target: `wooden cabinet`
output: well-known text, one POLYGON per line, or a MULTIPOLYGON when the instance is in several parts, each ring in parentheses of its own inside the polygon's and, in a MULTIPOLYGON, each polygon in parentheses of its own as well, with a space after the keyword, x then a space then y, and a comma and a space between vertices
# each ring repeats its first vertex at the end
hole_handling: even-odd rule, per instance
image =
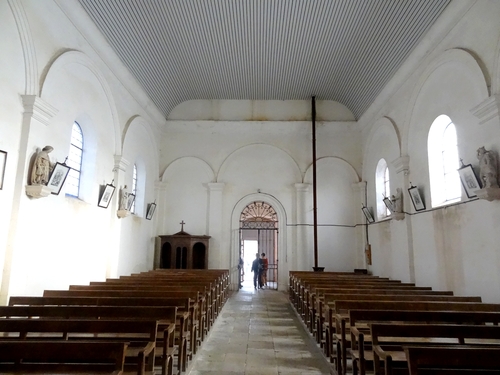
POLYGON ((202 235, 192 235, 182 231, 172 235, 161 235, 156 238, 155 254, 154 269, 162 268, 169 269, 208 269, 208 258, 209 242, 210 236, 202 235))

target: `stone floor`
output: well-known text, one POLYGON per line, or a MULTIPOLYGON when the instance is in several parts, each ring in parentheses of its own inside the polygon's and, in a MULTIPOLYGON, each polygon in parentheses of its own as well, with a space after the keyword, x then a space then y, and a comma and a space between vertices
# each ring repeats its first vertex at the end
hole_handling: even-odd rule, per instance
POLYGON ((227 375, 276 375, 280 374, 299 375, 311 375, 330 374, 330 366, 309 333, 308 333, 289 302, 287 294, 274 290, 255 290, 252 285, 246 285, 237 292, 233 292, 211 330, 194 359, 190 364, 187 371, 187 375, 206 375, 210 374, 227 375))

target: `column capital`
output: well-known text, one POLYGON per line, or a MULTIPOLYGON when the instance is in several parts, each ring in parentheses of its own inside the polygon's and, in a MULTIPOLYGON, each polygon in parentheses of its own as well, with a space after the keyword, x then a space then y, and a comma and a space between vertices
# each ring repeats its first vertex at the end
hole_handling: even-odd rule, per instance
POLYGON ((311 186, 311 184, 307 183, 295 183, 294 186, 297 192, 301 192, 305 193, 308 192, 311 186))
POLYGON ((158 180, 154 182, 155 190, 161 191, 165 191, 167 187, 167 183, 159 180, 158 180))
POLYGON ((351 185, 351 189, 356 192, 364 192, 366 189, 367 184, 366 181, 359 181, 361 182, 352 183, 351 185))
POLYGON ((217 191, 222 192, 225 186, 225 183, 208 183, 207 185, 208 189, 210 192, 214 192, 217 191))
POLYGON ((47 126, 49 125, 52 118, 57 114, 58 110, 54 107, 42 99, 34 95, 21 95, 22 100, 24 109, 24 114, 29 115, 41 123, 47 126))
POLYGON ((498 120, 500 116, 500 95, 496 94, 489 97, 485 100, 476 106, 471 109, 470 112, 479 119, 479 124, 483 124, 487 122, 492 119, 496 118, 498 120))
POLYGON ((395 169, 397 174, 403 172, 405 176, 409 174, 409 160, 410 160, 408 155, 404 155, 396 159, 391 162, 392 165, 395 169))
POLYGON ((130 162, 125 159, 124 159, 122 155, 115 155, 114 158, 114 162, 115 162, 113 171, 121 171, 125 172, 127 168, 130 164, 130 162))

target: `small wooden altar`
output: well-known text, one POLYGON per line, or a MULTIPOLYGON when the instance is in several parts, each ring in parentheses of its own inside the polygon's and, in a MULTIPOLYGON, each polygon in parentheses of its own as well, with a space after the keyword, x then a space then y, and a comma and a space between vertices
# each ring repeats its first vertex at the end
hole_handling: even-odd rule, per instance
POLYGON ((162 268, 167 269, 208 269, 208 260, 209 240, 212 236, 202 235, 192 235, 182 230, 174 235, 161 235, 156 238, 154 264, 154 269, 162 268))

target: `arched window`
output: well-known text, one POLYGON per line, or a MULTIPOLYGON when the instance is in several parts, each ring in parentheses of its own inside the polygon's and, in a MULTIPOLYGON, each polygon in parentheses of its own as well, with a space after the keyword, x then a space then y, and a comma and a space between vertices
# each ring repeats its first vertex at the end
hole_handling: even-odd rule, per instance
POLYGON ((136 200, 137 196, 137 168, 136 164, 134 164, 133 169, 132 189, 132 195, 133 193, 135 197, 132 205, 130 209, 131 213, 135 213, 136 200))
POLYGON ((429 131, 428 142, 429 173, 430 177, 431 198, 433 207, 455 202, 461 200, 461 188, 459 175, 457 171, 459 167, 459 160, 457 144, 457 135, 455 126, 450 118, 444 114, 435 119, 429 131))
POLYGON ((79 196, 80 184, 82 165, 83 148, 84 144, 83 139, 83 134, 81 128, 77 122, 74 122, 72 128, 71 140, 69 154, 67 164, 70 168, 70 170, 66 182, 66 194, 77 197, 79 196))
POLYGON ((390 180, 389 169, 387 163, 384 159, 380 159, 377 165, 375 177, 376 187, 377 216, 379 219, 384 218, 390 215, 390 212, 386 206, 383 201, 384 197, 390 197, 390 180))

